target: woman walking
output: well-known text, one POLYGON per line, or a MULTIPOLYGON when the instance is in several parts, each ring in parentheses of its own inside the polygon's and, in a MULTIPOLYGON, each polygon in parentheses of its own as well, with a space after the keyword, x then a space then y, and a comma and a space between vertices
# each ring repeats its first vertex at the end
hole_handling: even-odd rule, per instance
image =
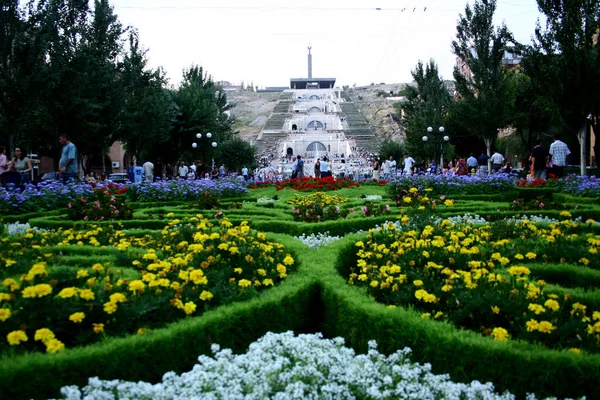
POLYGON ((29 177, 32 170, 32 165, 31 161, 28 157, 24 155, 21 149, 17 147, 15 150, 14 157, 12 160, 12 168, 21 175, 21 184, 28 184, 30 181, 29 177))

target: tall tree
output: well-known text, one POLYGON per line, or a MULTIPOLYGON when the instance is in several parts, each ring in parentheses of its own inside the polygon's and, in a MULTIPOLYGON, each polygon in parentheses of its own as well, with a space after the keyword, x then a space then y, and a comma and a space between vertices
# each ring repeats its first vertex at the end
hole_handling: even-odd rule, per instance
POLYGON ((471 133, 483 140, 489 154, 498 134, 498 129, 506 127, 509 121, 512 99, 508 80, 502 64, 502 59, 508 43, 512 41, 512 36, 504 24, 496 29, 493 24, 493 16, 496 9, 496 0, 475 0, 472 8, 467 4, 464 15, 460 14, 457 29, 457 38, 452 43, 453 52, 464 64, 464 68, 454 67, 454 77, 459 98, 454 104, 451 111, 453 120, 466 131, 471 133))
POLYGON ((128 52, 124 58, 120 80, 123 86, 124 96, 122 107, 117 118, 119 123, 114 138, 122 141, 125 145, 128 153, 142 159, 155 159, 162 156, 162 148, 169 143, 171 126, 175 110, 169 91, 165 88, 166 79, 160 69, 154 70, 148 68, 146 54, 140 47, 138 33, 132 29, 129 33, 129 41, 128 52))
POLYGON ((528 49, 529 66, 527 70, 542 88, 547 98, 555 104, 567 134, 577 137, 580 147, 580 156, 581 176, 586 174, 587 141, 588 123, 600 128, 600 46, 597 42, 600 31, 600 3, 596 0, 537 0, 538 7, 546 17, 546 26, 544 30, 538 22, 533 45, 528 49), (542 71, 539 76, 531 73, 542 71))
POLYGON ((439 76, 438 67, 434 60, 430 60, 425 67, 420 60, 411 73, 416 84, 405 87, 406 100, 396 106, 403 112, 404 118, 403 123, 405 130, 405 149, 414 157, 430 157, 434 152, 432 146, 439 146, 439 144, 433 144, 434 139, 432 136, 430 142, 424 144, 422 140, 423 136, 428 134, 426 128, 431 127, 437 131, 439 127, 444 125, 444 117, 452 101, 451 97, 444 83, 443 79, 439 76))

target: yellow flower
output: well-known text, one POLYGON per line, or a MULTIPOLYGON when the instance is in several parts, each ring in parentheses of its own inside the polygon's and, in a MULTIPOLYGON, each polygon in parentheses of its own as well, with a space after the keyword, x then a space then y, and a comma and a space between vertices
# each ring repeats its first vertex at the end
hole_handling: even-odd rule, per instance
POLYGON ((37 329, 34 336, 34 340, 37 341, 41 341, 42 343, 46 343, 50 340, 55 338, 55 337, 54 333, 49 329, 47 328, 37 329))
POLYGON ((276 268, 280 275, 280 278, 284 278, 288 275, 286 275, 287 270, 285 266, 281 264, 278 264, 276 268))
POLYGON ((589 260, 586 258, 581 258, 577 261, 580 262, 582 264, 587 266, 589 264, 589 260))
POLYGON ((9 267, 17 263, 15 260, 10 259, 6 259, 5 262, 5 266, 8 267, 9 267))
POLYGON ((195 312, 196 308, 197 308, 196 304, 190 301, 190 302, 185 303, 183 309, 186 315, 190 315, 195 312))
POLYGON ((379 286, 379 282, 376 280, 374 280, 370 282, 370 286, 374 288, 378 287, 379 286))
POLYGON ((491 334, 496 341, 507 341, 509 337, 508 332, 507 330, 503 328, 497 327, 492 330, 492 334, 491 334))
POLYGON ((48 284, 37 284, 39 285, 32 286, 25 288, 22 292, 24 298, 43 297, 50 294, 52 291, 52 287, 48 284))
POLYGON ((530 270, 527 268, 523 266, 513 266, 508 269, 509 274, 514 275, 528 275, 530 274, 530 270))
POLYGON ((109 300, 110 298, 110 302, 117 303, 122 303, 127 301, 127 300, 126 296, 122 293, 115 293, 111 295, 110 294, 109 300))
POLYGON ((249 287, 251 286, 251 282, 249 280, 245 279, 241 279, 238 283, 239 286, 242 287, 249 287))
POLYGON ((570 348, 569 351, 576 354, 581 354, 581 350, 578 348, 570 348))
POLYGON ((87 270, 79 270, 77 273, 76 278, 84 278, 89 276, 89 274, 87 270))
POLYGON ((94 271, 100 273, 104 271, 104 266, 103 268, 102 264, 97 263, 93 265, 92 268, 94 271))
POLYGON ((519 260, 523 260, 524 258, 525 257, 521 254, 519 253, 514 256, 515 258, 515 259, 519 260))
POLYGON ((240 252, 238 248, 234 246, 233 246, 228 249, 230 253, 230 254, 234 255, 232 254, 240 254, 240 252))
POLYGON ((75 287, 71 287, 69 288, 65 288, 60 291, 58 295, 59 297, 64 298, 69 298, 75 296, 77 296, 77 290, 79 290, 75 287))
POLYGON ((272 280, 273 279, 264 279, 263 281, 263 285, 266 286, 273 286, 274 284, 272 280))
POLYGON ((418 189, 414 187, 410 188, 409 191, 410 193, 414 193, 418 192, 418 189))
POLYGON ((414 282, 413 280, 413 285, 419 287, 423 285, 423 284, 422 280, 415 280, 414 282))
POLYGON ((104 304, 104 310, 107 314, 111 314, 117 311, 118 307, 118 304, 111 301, 104 304))
POLYGON ((531 311, 532 311, 537 315, 538 315, 545 312, 546 311, 544 307, 538 304, 535 304, 533 303, 528 305, 528 309, 531 311))
POLYGON ((294 260, 291 256, 290 254, 287 254, 283 261, 284 264, 289 266, 290 265, 294 264, 294 260))
POLYGON ((204 301, 206 301, 210 300, 214 297, 212 293, 204 290, 200 295, 200 297, 199 298, 204 301))
POLYGON ((147 328, 139 328, 137 331, 137 335, 142 335, 146 333, 147 333, 147 328))
POLYGON ((567 211, 563 211, 560 213, 560 217, 561 216, 568 218, 571 217, 571 213, 570 213, 567 211))
POLYGON ((145 284, 140 280, 132 280, 134 281, 130 282, 128 287, 130 291, 131 291, 135 294, 141 293, 143 292, 145 288, 145 284))
POLYGON ((539 326, 539 322, 535 320, 532 319, 532 320, 526 322, 527 331, 530 332, 537 330, 539 326))
POLYGON ((443 290, 441 291, 447 292, 451 290, 452 290, 453 287, 450 285, 447 284, 445 285, 441 288, 443 290))
POLYGON ((104 324, 100 323, 93 323, 93 329, 96 334, 98 334, 104 332, 104 324))
POLYGON ((85 313, 81 312, 77 312, 75 313, 74 313, 69 316, 69 320, 70 320, 75 323, 81 323, 82 321, 85 317, 85 313))
POLYGON ((534 259, 536 259, 537 255, 536 254, 532 252, 527 252, 529 253, 526 253, 525 257, 531 260, 534 259))
POLYGON ((404 196, 403 202, 407 204, 410 204, 412 201, 411 197, 407 197, 409 196, 405 197, 404 196))
POLYGON ((500 308, 496 306, 492 306, 491 309, 494 314, 499 314, 500 310, 500 308))
POLYGON ((243 272, 242 268, 234 268, 234 272, 240 274, 243 272))
POLYGON ((53 354, 58 352, 64 350, 64 343, 56 339, 50 339, 46 344, 46 351, 53 354))
POLYGON ((448 207, 450 207, 454 205, 454 201, 449 199, 447 200, 445 200, 444 204, 448 207))
POLYGON ((555 300, 549 299, 544 304, 545 307, 549 308, 554 311, 558 311, 560 308, 560 307, 559 303, 555 300))
POLYGON ((16 330, 18 331, 13 331, 8 334, 7 337, 8 342, 11 346, 15 345, 19 345, 22 342, 28 341, 28 338, 26 334, 23 330, 16 330))
POLYGON ((431 315, 430 313, 423 313, 422 315, 421 313, 421 318, 424 319, 430 319, 431 315))
POLYGON ((9 318, 10 318, 11 314, 12 314, 10 309, 0 308, 0 321, 4 322, 5 321, 9 318))
POLYGON ((538 330, 539 331, 545 333, 551 333, 551 331, 556 329, 557 328, 553 326, 551 322, 547 321, 542 321, 539 323, 538 330))

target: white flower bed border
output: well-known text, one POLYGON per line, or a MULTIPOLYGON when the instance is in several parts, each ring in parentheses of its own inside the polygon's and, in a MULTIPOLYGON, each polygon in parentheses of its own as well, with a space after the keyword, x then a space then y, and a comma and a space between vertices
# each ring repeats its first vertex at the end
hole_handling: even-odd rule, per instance
MULTIPOLYGON (((474 381, 468 384, 451 382, 448 375, 432 375, 430 364, 421 365, 410 361, 411 350, 406 348, 387 356, 380 354, 374 341, 369 342, 368 354, 356 354, 353 349, 345 347, 343 338, 324 339, 321 334, 305 334, 296 336, 291 332, 277 334, 269 333, 250 345, 248 353, 235 356, 230 349, 221 350, 217 344, 212 346, 214 358, 202 355, 191 371, 178 375, 173 372, 166 372, 161 383, 129 382, 117 380, 105 381, 91 377, 86 387, 68 386, 61 388, 61 393, 67 400, 98 399, 164 400, 169 399, 278 399, 352 399, 356 398, 389 399, 515 399, 511 393, 498 394, 494 392, 493 384, 474 381)), ((534 395, 528 395, 528 400, 536 399, 534 395)))

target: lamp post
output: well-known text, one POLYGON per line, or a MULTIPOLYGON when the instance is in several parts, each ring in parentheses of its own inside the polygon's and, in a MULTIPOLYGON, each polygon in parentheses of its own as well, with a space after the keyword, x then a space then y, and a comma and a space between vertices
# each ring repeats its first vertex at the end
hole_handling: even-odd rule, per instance
MULTIPOLYGON (((203 150, 203 167, 206 168, 206 152, 204 147, 203 150)), ((202 133, 196 133, 196 138, 199 142, 203 137, 202 133)), ((205 138, 209 141, 212 137, 212 134, 209 132, 205 134, 205 138)), ((192 148, 197 149, 200 145, 196 142, 192 142, 192 148)), ((212 148, 216 148, 218 145, 214 140, 211 144, 212 148)), ((214 157, 212 160, 212 168, 210 169, 214 169, 214 157)))
POLYGON ((429 136, 426 135, 422 137, 423 142, 425 143, 431 139, 431 143, 433 144, 434 150, 434 160, 437 156, 437 146, 440 145, 440 161, 439 168, 443 168, 443 147, 444 143, 448 142, 450 138, 446 135, 442 136, 445 130, 444 126, 439 126, 438 132, 434 132, 432 127, 427 127, 427 132, 429 136))

